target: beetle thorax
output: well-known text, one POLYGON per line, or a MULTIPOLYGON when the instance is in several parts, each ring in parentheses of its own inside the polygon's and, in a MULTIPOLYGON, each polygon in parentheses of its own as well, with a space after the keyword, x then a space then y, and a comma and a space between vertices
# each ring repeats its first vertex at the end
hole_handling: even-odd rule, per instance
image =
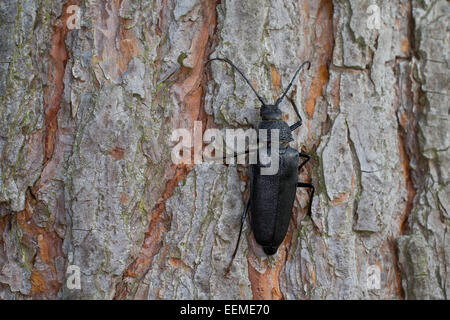
POLYGON ((293 140, 292 136, 291 131, 288 124, 282 120, 282 113, 278 106, 274 105, 263 105, 260 112, 262 120, 259 125, 259 129, 268 129, 267 136, 267 141, 271 141, 271 137, 270 130, 275 129, 279 129, 279 134, 280 146, 284 145, 289 142, 293 140))

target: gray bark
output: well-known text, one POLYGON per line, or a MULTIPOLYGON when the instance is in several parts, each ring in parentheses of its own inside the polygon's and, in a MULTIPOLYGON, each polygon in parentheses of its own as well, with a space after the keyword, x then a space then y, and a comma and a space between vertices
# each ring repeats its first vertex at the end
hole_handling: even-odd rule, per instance
MULTIPOLYGON (((3 0, 0 4, 0 299, 9 299, 349 299, 446 299, 450 286, 447 270, 450 265, 449 214, 449 33, 450 2, 442 0, 355 1, 259 0, 157 0, 65 1, 3 0), (248 225, 228 277, 224 277, 238 234, 241 213, 248 194, 248 166, 214 164, 176 165, 171 162, 171 132, 177 128, 193 129, 195 121, 202 121, 203 128, 250 128, 259 122, 259 102, 237 72, 218 62, 204 66, 209 57, 227 57, 240 67, 261 94, 270 100, 280 95, 299 65, 309 59, 312 68, 302 73, 291 89, 305 123, 295 133, 291 146, 313 156, 299 175, 299 181, 312 181, 316 187, 311 218, 306 215, 309 198, 307 191, 298 190, 288 235, 275 256, 266 258, 254 240, 248 225), (68 289, 66 269, 73 264, 81 269, 81 289, 68 289), (379 267, 381 279, 379 290, 368 287, 368 267, 379 267), (80 6, 81 28, 69 29, 71 4, 80 6), (366 10, 374 3, 382 11, 379 28, 367 25, 372 15, 366 10)), ((286 102, 281 107, 289 124, 297 120, 294 112, 286 102)))

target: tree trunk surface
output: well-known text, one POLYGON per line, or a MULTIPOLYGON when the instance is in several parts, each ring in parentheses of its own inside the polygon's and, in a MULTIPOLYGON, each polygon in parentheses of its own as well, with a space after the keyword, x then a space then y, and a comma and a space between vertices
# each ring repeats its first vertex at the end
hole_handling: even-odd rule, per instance
MULTIPOLYGON (((450 3, 444 0, 353 1, 263 0, 109 0, 1 0, 0 9, 0 299, 446 299, 450 289, 450 240, 447 229, 450 225, 449 144, 449 30, 450 3), (291 94, 300 109, 304 125, 295 131, 291 146, 312 156, 299 175, 299 181, 312 182, 316 187, 311 218, 307 214, 309 191, 298 189, 288 234, 276 255, 267 258, 256 243, 247 222, 244 226, 242 241, 227 278, 224 274, 237 240, 242 211, 249 192, 249 165, 199 164, 173 164, 171 134, 177 127, 193 130, 195 121, 201 121, 202 130, 248 128, 258 125, 260 103, 237 72, 219 61, 204 65, 210 57, 228 57, 239 67, 268 102, 280 95, 301 63, 309 59, 312 65, 295 80, 291 94), (81 288, 70 289, 67 284, 69 266, 79 267, 81 288), (380 272, 379 288, 368 286, 373 266, 380 272), (379 25, 371 25, 374 12, 370 5, 376 5, 380 12, 379 25), (72 8, 78 8, 80 15, 74 17, 72 8), (79 17, 79 26, 73 27, 73 20, 79 17)), ((298 119, 289 103, 282 102, 283 119, 292 124, 298 119)))

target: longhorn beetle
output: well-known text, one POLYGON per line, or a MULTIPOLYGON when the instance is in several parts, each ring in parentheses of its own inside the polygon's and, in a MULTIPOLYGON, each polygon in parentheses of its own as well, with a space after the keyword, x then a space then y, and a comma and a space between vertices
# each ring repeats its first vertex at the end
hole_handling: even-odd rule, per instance
MULTIPOLYGON (((307 64, 309 69, 310 65, 309 61, 304 62, 297 70, 283 94, 272 104, 267 104, 263 98, 258 94, 250 82, 245 76, 228 58, 214 58, 207 61, 206 64, 216 60, 225 62, 232 66, 243 78, 253 91, 262 105, 260 112, 262 120, 259 125, 259 129, 278 129, 280 138, 279 149, 279 171, 273 175, 261 175, 261 168, 265 166, 261 162, 258 155, 257 164, 252 164, 250 168, 250 196, 242 213, 240 230, 236 246, 230 263, 224 274, 228 273, 238 248, 244 223, 248 210, 251 212, 250 223, 256 241, 268 256, 276 253, 278 248, 286 236, 292 212, 296 192, 296 188, 311 188, 311 197, 308 208, 308 214, 311 214, 311 205, 315 190, 313 185, 309 183, 298 182, 298 171, 309 161, 310 156, 289 147, 289 142, 293 141, 291 132, 302 125, 302 119, 293 100, 288 97, 299 120, 290 126, 282 120, 282 112, 278 107, 290 89, 294 80, 302 68, 307 64), (298 165, 300 158, 304 160, 298 165)), ((267 148, 267 154, 271 153, 270 144, 267 148)))

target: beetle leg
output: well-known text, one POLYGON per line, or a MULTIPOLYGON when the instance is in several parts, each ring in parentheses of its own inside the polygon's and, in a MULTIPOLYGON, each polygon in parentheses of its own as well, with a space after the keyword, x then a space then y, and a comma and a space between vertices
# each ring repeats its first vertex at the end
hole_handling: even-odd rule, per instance
POLYGON ((299 119, 299 121, 290 126, 290 130, 293 131, 298 128, 298 127, 302 125, 302 119, 299 112, 297 107, 294 101, 290 97, 286 98, 290 101, 293 107, 295 112, 299 119))
POLYGON ((312 202, 314 195, 315 189, 314 185, 310 184, 311 183, 306 183, 298 182, 297 184, 297 188, 311 188, 312 190, 310 200, 309 202, 308 215, 312 216, 311 215, 311 210, 312 202))
POLYGON ((303 161, 299 166, 299 172, 303 166, 310 160, 310 155, 299 152, 299 156, 303 158, 305 158, 307 159, 303 161))
POLYGON ((291 132, 293 131, 302 125, 302 121, 299 121, 295 123, 289 127, 291 132))
POLYGON ((226 269, 225 274, 225 276, 227 276, 231 268, 232 264, 233 261, 237 252, 239 245, 242 232, 244 223, 246 218, 247 214, 250 204, 250 199, 249 199, 246 204, 243 212, 241 218, 241 222, 240 229, 236 246, 232 255, 231 261, 230 262, 226 269))

